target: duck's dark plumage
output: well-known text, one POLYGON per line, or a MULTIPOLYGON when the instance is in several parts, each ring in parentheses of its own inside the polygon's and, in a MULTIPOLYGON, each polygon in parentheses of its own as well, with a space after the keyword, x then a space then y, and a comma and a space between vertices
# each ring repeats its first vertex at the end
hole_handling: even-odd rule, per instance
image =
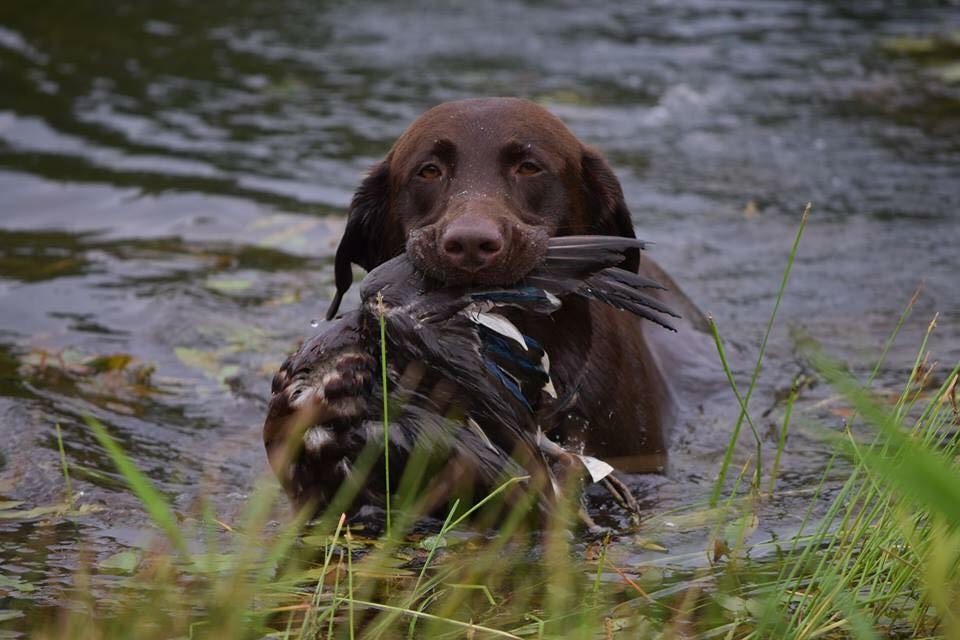
MULTIPOLYGON (((285 361, 274 378, 264 438, 271 464, 295 504, 325 508, 341 485, 353 475, 361 451, 370 444, 382 449, 383 430, 381 377, 379 366, 381 317, 385 326, 390 420, 391 487, 396 487, 406 462, 416 449, 426 451, 434 481, 424 490, 437 506, 457 494, 485 495, 507 477, 527 474, 539 482, 541 508, 548 509, 559 491, 550 465, 559 448, 542 434, 538 417, 564 401, 556 398, 549 374, 549 356, 537 342, 521 333, 504 313, 549 315, 560 307, 564 296, 574 295, 597 300, 671 328, 664 315, 675 315, 666 307, 641 291, 662 286, 618 267, 627 252, 644 247, 642 241, 602 235, 552 238, 541 264, 512 286, 473 288, 440 285, 421 274, 403 254, 370 271, 360 287, 361 306, 328 324, 285 361)), ((361 484, 357 504, 382 504, 385 485, 382 468, 375 465, 361 484)))

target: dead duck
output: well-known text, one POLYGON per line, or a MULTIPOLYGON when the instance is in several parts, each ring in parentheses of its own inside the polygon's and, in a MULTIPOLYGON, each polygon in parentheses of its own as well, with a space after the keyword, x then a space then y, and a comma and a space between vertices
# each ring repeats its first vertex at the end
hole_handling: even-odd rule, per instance
POLYGON ((295 507, 324 511, 344 485, 351 485, 355 496, 349 505, 337 505, 350 513, 363 504, 383 506, 388 484, 382 465, 363 464, 365 450, 369 459, 382 456, 384 435, 382 372, 380 368, 381 328, 385 338, 389 430, 390 488, 397 489, 409 461, 419 455, 424 479, 420 509, 433 512, 455 497, 471 500, 487 495, 509 477, 528 476, 521 488, 535 493, 536 512, 549 513, 572 472, 603 483, 624 506, 636 507, 631 494, 604 462, 566 449, 549 439, 550 415, 562 410, 570 398, 558 398, 550 377, 549 354, 510 320, 512 314, 549 316, 571 295, 597 300, 670 328, 671 309, 643 293, 645 289, 662 288, 658 283, 617 267, 627 252, 645 247, 637 239, 604 236, 552 237, 538 266, 512 286, 480 288, 439 285, 417 270, 404 253, 376 268, 362 281, 360 307, 331 322, 285 361, 273 379, 271 399, 263 434, 269 461, 295 507))

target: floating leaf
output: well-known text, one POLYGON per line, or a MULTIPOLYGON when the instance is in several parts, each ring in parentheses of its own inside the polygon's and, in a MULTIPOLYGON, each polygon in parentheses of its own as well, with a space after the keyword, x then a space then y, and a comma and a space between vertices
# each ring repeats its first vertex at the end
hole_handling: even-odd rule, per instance
POLYGON ((448 541, 444 536, 430 535, 420 541, 420 546, 424 549, 429 550, 435 548, 440 549, 448 546, 448 541))
POLYGON ((753 599, 748 599, 731 595, 717 594, 714 598, 717 603, 726 610, 738 615, 747 615, 760 616, 763 612, 763 608, 761 603, 753 599))
POLYGON ((112 371, 120 371, 126 368, 133 360, 133 356, 125 353, 105 355, 90 359, 85 364, 94 371, 100 373, 112 371))
POLYGON ((889 51, 902 54, 912 55, 932 52, 936 49, 937 41, 931 37, 909 37, 905 36, 886 39, 883 43, 883 47, 889 51))
POLYGON ((125 573, 132 573, 136 568, 140 561, 140 553, 131 550, 127 550, 112 555, 99 562, 98 565, 101 569, 119 571, 125 573))
POLYGON ((66 511, 66 505, 48 505, 26 510, 12 510, 0 511, 0 520, 28 520, 42 517, 57 513, 62 513, 66 511))
POLYGON ((200 371, 210 378, 223 384, 227 379, 237 376, 240 372, 240 365, 233 364, 221 365, 221 352, 210 352, 188 347, 176 347, 175 352, 179 360, 187 366, 200 371))
POLYGON ((103 511, 105 507, 98 504, 91 504, 83 504, 76 508, 69 511, 70 515, 80 516, 103 511))
POLYGON ((309 546, 325 547, 331 542, 331 536, 319 535, 309 535, 301 538, 301 542, 309 546))
POLYGON ((205 282, 205 286, 210 289, 223 293, 236 293, 244 291, 252 287, 253 283, 251 280, 238 278, 226 279, 228 278, 208 278, 205 282))
POLYGON ((943 82, 953 84, 960 83, 960 62, 938 67, 937 74, 943 82))
POLYGON ((306 233, 314 228, 319 224, 319 220, 314 219, 300 220, 293 218, 295 224, 290 224, 290 218, 284 215, 283 219, 273 221, 274 226, 284 225, 280 230, 269 234, 261 238, 258 242, 258 246, 277 248, 285 246, 304 246, 306 238, 306 233))
POLYGON ((175 347, 175 353, 182 363, 189 367, 200 370, 215 377, 220 368, 218 359, 215 353, 188 347, 175 347))
POLYGON ((186 567, 186 571, 202 575, 214 573, 222 574, 228 572, 236 566, 238 558, 235 554, 221 553, 206 553, 193 555, 194 564, 186 567))
POLYGON ((679 514, 673 513, 653 516, 646 521, 646 525, 654 529, 687 530, 710 525, 721 521, 727 517, 727 509, 723 507, 715 507, 679 514))
POLYGON ((646 539, 639 539, 635 541, 639 548, 645 550, 661 552, 665 553, 669 551, 666 547, 652 540, 646 539))
POLYGON ((726 525, 725 530, 725 538, 728 540, 741 542, 750 538, 756 531, 759 526, 759 519, 756 514, 751 512, 743 515, 742 517, 737 518, 726 525))
POLYGON ((223 366, 217 373, 216 377, 221 383, 232 377, 236 377, 240 372, 240 366, 233 364, 223 366))
POLYGON ((21 594, 32 593, 37 591, 38 587, 31 583, 24 581, 21 577, 5 575, 0 574, 0 591, 13 592, 17 592, 21 594))

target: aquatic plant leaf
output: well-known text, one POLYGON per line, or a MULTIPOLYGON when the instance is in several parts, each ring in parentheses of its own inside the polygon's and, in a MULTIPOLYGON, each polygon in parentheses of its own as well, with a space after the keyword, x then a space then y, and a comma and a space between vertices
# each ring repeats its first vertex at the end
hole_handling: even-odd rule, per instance
POLYGON ((0 574, 0 594, 5 592, 8 594, 12 592, 23 594, 36 592, 39 588, 35 584, 28 582, 17 576, 4 575, 0 574))
POLYGON ((890 52, 907 55, 923 54, 933 52, 937 47, 937 41, 932 37, 915 37, 904 36, 883 40, 882 47, 890 52))
POLYGON ((138 565, 141 559, 139 553, 131 550, 117 552, 100 561, 98 565, 101 569, 118 571, 125 573, 132 573, 138 565))
POLYGON ((422 548, 427 550, 445 548, 449 545, 448 539, 446 537, 438 535, 429 535, 419 542, 421 547, 422 548))
POLYGON ((30 520, 66 511, 66 505, 48 505, 46 506, 41 506, 26 510, 10 510, 0 511, 0 520, 30 520))
POLYGON ((211 574, 225 574, 232 570, 237 564, 239 559, 236 554, 224 553, 200 553, 193 556, 194 563, 185 567, 184 571, 204 576, 211 574))
POLYGON ((176 347, 174 351, 179 360, 185 365, 191 368, 197 369, 206 373, 212 373, 218 371, 220 366, 215 353, 194 348, 188 347, 176 347))
POLYGON ((227 379, 235 377, 240 374, 240 365, 230 364, 222 366, 216 374, 215 378, 223 384, 227 379))
POLYGON ((732 595, 722 594, 718 594, 714 599, 723 608, 733 613, 740 615, 757 615, 762 613, 762 604, 756 600, 732 595))
POLYGON ((937 68, 937 74, 942 81, 946 83, 953 84, 960 83, 960 62, 950 64, 937 68))
POLYGON ((670 552, 668 548, 659 543, 649 539, 638 539, 634 541, 639 549, 651 551, 666 553, 670 552))
POLYGON ((755 513, 749 512, 735 519, 726 525, 724 529, 724 536, 729 541, 735 541, 739 544, 748 539, 756 532, 759 526, 759 519, 755 513))
POLYGON ((332 536, 320 535, 308 535, 300 538, 301 543, 309 546, 326 547, 333 540, 332 536))
POLYGON ((229 279, 227 278, 208 278, 204 284, 206 288, 222 293, 235 293, 247 290, 252 287, 253 283, 251 280, 238 278, 229 279))
POLYGON ((121 371, 127 367, 133 360, 133 356, 125 353, 103 355, 88 360, 85 364, 94 371, 100 373, 112 371, 121 371))

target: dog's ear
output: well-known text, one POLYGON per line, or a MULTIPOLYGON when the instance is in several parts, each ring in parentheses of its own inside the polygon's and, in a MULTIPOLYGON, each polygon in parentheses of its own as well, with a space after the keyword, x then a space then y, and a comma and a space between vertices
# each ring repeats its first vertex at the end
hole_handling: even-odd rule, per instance
MULTIPOLYGON (((581 172, 583 184, 587 194, 586 204, 588 209, 586 225, 591 234, 619 236, 632 238, 636 237, 630 212, 626 205, 621 185, 606 161, 598 152, 591 148, 584 147, 581 156, 581 172)), ((634 272, 638 272, 640 259, 640 249, 631 249, 619 267, 634 272)))
POLYGON ((335 262, 336 293, 327 312, 326 319, 331 320, 338 310, 342 297, 352 284, 353 279, 351 263, 356 263, 368 271, 401 252, 404 247, 398 224, 390 220, 391 182, 389 168, 389 158, 374 166, 355 193, 350 204, 347 223, 336 253, 335 262))

